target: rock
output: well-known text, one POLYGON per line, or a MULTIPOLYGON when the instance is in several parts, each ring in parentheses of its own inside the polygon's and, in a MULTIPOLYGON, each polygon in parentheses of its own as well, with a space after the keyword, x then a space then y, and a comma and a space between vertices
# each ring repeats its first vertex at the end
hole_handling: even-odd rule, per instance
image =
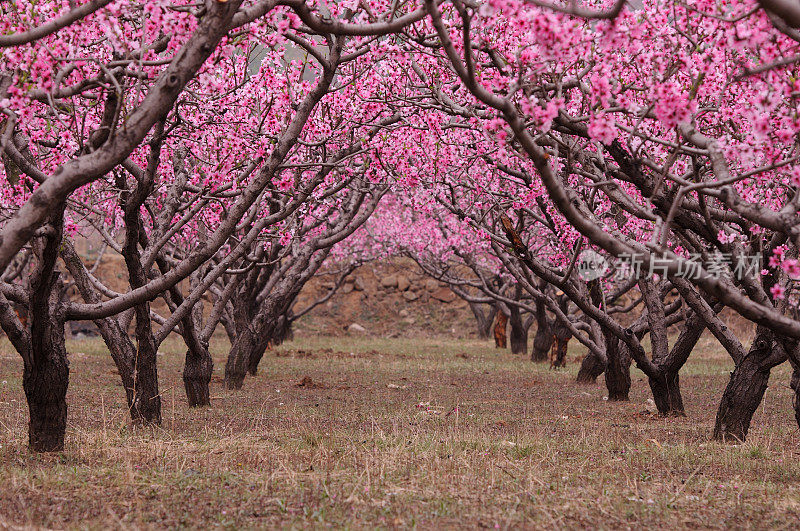
POLYGON ((411 302, 416 300, 420 297, 417 294, 411 291, 406 291, 404 292, 403 293, 403 298, 407 301, 411 302))
POLYGON ((436 291, 439 287, 439 284, 436 280, 432 279, 427 279, 425 283, 425 287, 428 291, 432 292, 436 291))
POLYGON ((319 285, 323 288, 327 290, 333 289, 335 287, 335 283, 333 282, 323 282, 319 285))
POLYGON ((408 290, 410 286, 410 282, 408 278, 404 276, 400 276, 398 277, 397 278, 397 289, 402 292, 408 290))
POLYGON ((447 288, 442 287, 431 293, 431 297, 442 302, 447 303, 453 302, 456 298, 455 294, 447 288))
POLYGON ((383 277, 380 282, 382 287, 386 288, 395 287, 397 286, 398 280, 397 282, 397 277, 393 275, 383 277))
POLYGON ((356 278, 354 281, 353 286, 356 291, 363 291, 365 290, 365 286, 361 278, 356 278))
POLYGON ((413 318, 411 317, 407 317, 403 319, 402 318, 402 322, 406 324, 412 325, 417 321, 413 318))
POLYGON ((345 279, 345 283, 349 284, 353 284, 354 283, 356 279, 354 277, 350 276, 349 276, 345 279))
POLYGON ((350 333, 361 334, 366 334, 367 330, 362 326, 356 323, 353 323, 347 327, 347 331, 350 333))
POLYGON ((346 285, 342 286, 341 291, 343 294, 347 294, 353 291, 354 289, 354 285, 352 284, 344 284, 346 285))
POLYGON ((405 309, 401 309, 399 313, 400 317, 408 317, 409 315, 409 314, 408 310, 405 309))

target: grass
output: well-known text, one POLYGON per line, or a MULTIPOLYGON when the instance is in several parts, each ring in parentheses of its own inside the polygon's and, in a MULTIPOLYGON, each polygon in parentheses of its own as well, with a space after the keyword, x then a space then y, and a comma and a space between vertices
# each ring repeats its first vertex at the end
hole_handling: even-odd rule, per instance
POLYGON ((604 402, 604 386, 578 386, 574 382, 580 350, 573 344, 569 370, 555 372, 477 341, 302 337, 266 355, 259 376, 247 379, 241 393, 223 392, 220 379, 227 345, 222 340, 212 345, 216 362, 211 409, 191 410, 186 406, 179 372, 184 348, 172 338, 165 343, 160 363, 164 421, 160 429, 130 428, 118 376, 101 340, 71 341, 71 376, 67 449, 58 455, 32 455, 26 448, 27 411, 21 387, 21 363, 4 339, 0 351, 0 527, 324 527, 584 527, 621 528, 663 526, 728 528, 795 527, 800 516, 800 443, 792 415, 787 368, 777 368, 763 405, 757 412, 748 442, 740 447, 709 442, 717 402, 732 366, 712 340, 704 339, 681 375, 688 418, 663 420, 650 412, 648 385, 639 371, 634 370, 631 403, 604 402))

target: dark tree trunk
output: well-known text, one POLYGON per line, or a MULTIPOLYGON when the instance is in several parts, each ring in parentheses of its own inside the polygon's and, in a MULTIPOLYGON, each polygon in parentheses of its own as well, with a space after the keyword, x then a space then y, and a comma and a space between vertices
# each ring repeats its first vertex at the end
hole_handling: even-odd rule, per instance
MULTIPOLYGON (((150 356, 140 354, 148 352, 147 341, 143 341, 144 349, 137 349, 125 328, 126 318, 123 315, 94 320, 118 370, 126 396, 126 400, 132 420, 136 423, 149 422, 160 423, 160 399, 158 395, 157 382, 148 384, 147 379, 157 378, 155 363, 155 344, 151 329, 145 329, 151 339, 149 343, 153 345, 149 350, 154 353, 150 356)), ((62 248, 62 258, 70 271, 78 289, 87 303, 95 303, 101 300, 96 290, 92 287, 83 265, 69 242, 65 242, 62 248)), ((137 334, 142 332, 137 322, 137 334)))
POLYGON ((679 375, 677 371, 664 371, 661 379, 648 378, 649 383, 654 399, 656 407, 660 415, 666 417, 680 417, 685 416, 685 412, 679 382, 679 375))
POLYGON ((191 348, 187 349, 183 374, 183 379, 188 403, 190 407, 197 407, 210 405, 210 391, 209 387, 211 378, 213 371, 213 361, 209 353, 207 345, 198 344, 191 348))
POLYGON ((224 382, 226 389, 233 390, 241 389, 245 377, 249 367, 249 362, 251 354, 256 347, 256 339, 252 328, 238 328, 235 340, 231 347, 226 363, 225 370, 224 382))
POLYGON ((527 354, 527 342, 528 330, 524 325, 519 307, 511 307, 509 323, 510 327, 510 334, 509 334, 511 350, 513 354, 527 354))
POLYGON ((794 391, 793 400, 793 408, 795 412, 795 418, 799 427, 800 425, 800 365, 794 364, 793 362, 793 371, 790 382, 790 388, 794 391))
POLYGON ((551 369, 566 368, 566 358, 568 350, 568 346, 569 338, 562 339, 556 334, 554 334, 551 356, 551 369))
MULTIPOLYGON (((64 447, 67 417, 66 395, 69 381, 69 371, 67 353, 65 347, 65 331, 64 308, 61 300, 59 272, 55 269, 62 238, 63 206, 49 220, 50 227, 54 230, 40 241, 33 242, 39 264, 30 277, 30 331, 25 330, 19 321, 13 324, 10 337, 22 355, 24 363, 23 386, 29 409, 29 445, 32 450, 38 452, 62 451, 64 447)), ((10 323, 4 318, 4 327, 10 323)))
POLYGON ((551 356, 551 368, 554 369, 566 367, 566 359, 569 341, 572 336, 570 329, 562 322, 560 320, 556 320, 552 326, 553 336, 552 340, 553 342, 551 356))
POLYGON ((581 364, 576 380, 577 383, 582 384, 594 384, 599 376, 606 370, 606 363, 596 354, 590 351, 584 358, 581 364))
POLYGON ((144 347, 138 349, 130 337, 121 327, 116 318, 108 318, 95 321, 114 362, 126 393, 126 400, 132 420, 135 424, 151 424, 158 425, 161 421, 161 402, 158 389, 155 342, 151 341, 152 348, 148 348, 146 341, 141 343, 144 347))
POLYGON ((138 343, 138 348, 135 360, 133 399, 131 406, 131 414, 134 423, 142 425, 160 425, 162 420, 161 413, 161 399, 158 385, 157 362, 157 349, 151 332, 149 339, 143 341, 140 336, 138 343))
POLYGON ((531 354, 531 361, 538 362, 543 362, 548 360, 548 355, 553 344, 554 336, 551 324, 546 312, 544 300, 536 299, 536 317, 537 329, 534 336, 531 354))
MULTIPOLYGON (((649 378, 649 384, 654 397, 654 401, 660 415, 666 417, 677 417, 686 416, 680 388, 679 377, 679 371, 684 365, 705 329, 705 324, 701 316, 693 312, 686 321, 682 331, 666 358, 653 358, 659 368, 662 377, 658 379, 649 378)), ((663 341, 667 341, 664 333, 663 341)), ((657 339, 660 334, 655 334, 657 339)))
POLYGON ((38 452, 62 451, 64 446, 67 416, 66 396, 69 379, 69 372, 64 333, 64 321, 47 309, 50 319, 43 323, 37 317, 37 311, 33 312, 34 317, 31 330, 31 346, 32 362, 25 367, 23 377, 23 387, 29 407, 29 445, 32 450, 38 452))
POLYGON ((257 335, 258 338, 248 357, 248 372, 253 376, 257 375, 258 366, 264 355, 275 343, 269 339, 258 334, 257 335))
POLYGON ((501 348, 505 349, 507 346, 507 342, 506 329, 508 318, 503 311, 498 311, 496 321, 494 328, 494 332, 495 344, 496 348, 501 348))
POLYGON ((481 304, 477 303, 469 302, 469 306, 476 320, 478 338, 483 339, 488 339, 491 335, 493 321, 498 310, 496 305, 491 305, 488 312, 484 312, 481 304))
POLYGON ((236 327, 233 320, 227 315, 227 311, 224 311, 220 319, 220 323, 222 324, 231 345, 235 342, 237 331, 236 327))
POLYGON ((608 363, 605 372, 605 379, 609 401, 628 401, 631 384, 630 371, 631 358, 628 350, 625 346, 620 344, 619 339, 609 332, 604 332, 606 347, 606 352, 608 363))
MULTIPOLYGON (((161 425, 161 401, 158 385, 157 362, 157 348, 150 316, 150 301, 134 305, 136 348, 133 360, 133 399, 131 405, 131 414, 134 424, 145 425, 161 425)), ((123 209, 126 232, 122 252, 128 273, 131 288, 135 289, 144 286, 148 281, 148 276, 143 265, 139 245, 146 246, 146 240, 143 222, 141 218, 141 208, 153 187, 152 177, 139 182, 133 191, 129 191, 123 177, 117 176, 118 187, 123 191, 120 196, 120 204, 123 209)))
POLYGON ((721 400, 716 419, 713 438, 720 441, 745 442, 753 415, 760 404, 767 388, 771 369, 786 360, 785 350, 776 348, 773 333, 764 327, 759 326, 752 344, 747 354, 735 368, 721 400))
POLYGON ((293 329, 292 325, 293 319, 293 313, 290 312, 288 315, 283 315, 279 318, 270 338, 270 343, 274 346, 280 345, 285 341, 289 341, 293 339, 293 329))

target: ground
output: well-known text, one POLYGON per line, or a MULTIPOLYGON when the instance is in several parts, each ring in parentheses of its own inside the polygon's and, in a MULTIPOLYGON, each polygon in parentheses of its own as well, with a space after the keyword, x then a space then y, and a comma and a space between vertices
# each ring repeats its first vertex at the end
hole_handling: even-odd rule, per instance
POLYGON ((0 526, 89 527, 320 527, 324 526, 517 527, 795 527, 800 516, 800 439, 792 415, 787 368, 776 369, 763 406, 757 411, 748 443, 736 446, 709 442, 716 406, 732 365, 710 338, 703 340, 681 375, 688 415, 686 419, 662 419, 652 414, 646 380, 635 370, 631 403, 604 402, 604 386, 580 386, 574 383, 580 349, 573 344, 568 370, 554 371, 475 340, 431 339, 314 338, 301 335, 264 357, 259 375, 246 381, 240 393, 222 391, 221 376, 227 345, 221 338, 212 345, 216 362, 211 408, 192 410, 186 406, 179 373, 183 348, 170 338, 159 361, 165 421, 160 429, 130 428, 117 375, 101 340, 70 341, 71 376, 67 449, 56 455, 32 455, 26 448, 27 412, 21 386, 21 362, 3 339, 0 351, 0 526))

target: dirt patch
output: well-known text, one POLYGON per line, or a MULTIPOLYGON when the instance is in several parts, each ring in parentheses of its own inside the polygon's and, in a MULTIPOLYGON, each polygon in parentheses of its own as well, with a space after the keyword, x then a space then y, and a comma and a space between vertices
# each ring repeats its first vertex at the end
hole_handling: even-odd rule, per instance
POLYGON ((320 382, 316 381, 309 376, 304 376, 300 381, 295 384, 295 387, 299 388, 310 389, 325 389, 326 386, 320 382))

